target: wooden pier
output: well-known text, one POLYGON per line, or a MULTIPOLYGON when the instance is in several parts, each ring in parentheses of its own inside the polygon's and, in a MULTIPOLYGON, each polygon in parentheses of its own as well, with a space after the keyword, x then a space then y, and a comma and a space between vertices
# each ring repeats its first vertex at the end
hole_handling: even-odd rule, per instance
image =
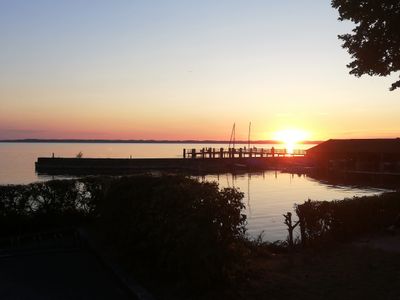
POLYGON ((261 158, 276 157, 301 156, 305 156, 306 152, 305 150, 295 149, 289 152, 287 149, 276 149, 273 147, 269 149, 259 148, 254 147, 252 148, 247 148, 230 148, 226 149, 222 148, 217 149, 215 148, 203 148, 199 150, 195 149, 183 149, 183 158, 185 159, 189 158, 193 159, 218 158, 261 158))
POLYGON ((40 174, 57 175, 87 175, 110 174, 126 174, 155 171, 179 172, 188 173, 215 173, 241 171, 276 169, 282 169, 307 165, 307 159, 304 155, 304 151, 298 150, 288 154, 284 149, 278 150, 272 149, 257 149, 255 148, 225 149, 204 148, 199 150, 192 149, 188 150, 183 150, 183 158, 74 158, 52 157, 39 157, 35 165, 36 172, 40 174))

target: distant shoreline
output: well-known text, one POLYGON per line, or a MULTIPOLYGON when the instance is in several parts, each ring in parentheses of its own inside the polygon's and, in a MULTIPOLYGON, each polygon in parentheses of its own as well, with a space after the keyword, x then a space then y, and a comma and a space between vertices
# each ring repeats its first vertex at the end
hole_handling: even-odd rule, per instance
MULTIPOLYGON (((0 143, 117 143, 136 144, 140 143, 157 144, 228 144, 231 142, 224 140, 123 140, 89 139, 15 139, 11 140, 0 140, 0 143)), ((250 141, 251 144, 283 144, 283 142, 272 140, 258 140, 254 141, 250 141)), ((318 144, 323 141, 302 141, 304 142, 299 142, 299 144, 318 144)), ((243 144, 247 145, 248 141, 241 141, 235 141, 235 144, 243 144)))

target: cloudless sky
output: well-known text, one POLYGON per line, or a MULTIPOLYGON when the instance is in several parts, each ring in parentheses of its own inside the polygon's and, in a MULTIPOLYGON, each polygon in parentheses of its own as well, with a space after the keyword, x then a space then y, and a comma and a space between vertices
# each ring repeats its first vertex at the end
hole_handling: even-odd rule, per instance
POLYGON ((229 139, 232 123, 236 122, 237 138, 247 138, 248 121, 252 121, 254 139, 270 139, 277 130, 298 129, 310 132, 309 139, 372 137, 400 137, 400 91, 389 92, 389 87, 394 78, 363 77, 359 79, 348 74, 346 65, 351 59, 337 38, 338 34, 349 32, 353 24, 340 22, 329 0, 240 0, 177 0, 143 1, 129 0, 107 1, 74 0, 62 1, 0 0, 0 139, 23 138, 196 139, 229 139))

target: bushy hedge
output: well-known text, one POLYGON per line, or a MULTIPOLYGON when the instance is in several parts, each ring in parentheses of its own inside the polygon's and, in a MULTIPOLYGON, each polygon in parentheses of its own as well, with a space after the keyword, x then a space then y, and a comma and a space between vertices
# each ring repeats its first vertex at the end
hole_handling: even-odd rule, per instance
POLYGON ((312 243, 330 239, 339 240, 345 240, 361 234, 381 230, 387 228, 396 222, 400 214, 400 192, 390 192, 379 195, 359 197, 349 199, 330 201, 313 201, 309 200, 300 205, 296 205, 296 212, 299 218, 300 222, 301 237, 304 242, 312 243))
POLYGON ((153 272, 153 276, 166 276, 171 275, 192 283, 205 284, 227 276, 233 263, 240 259, 241 252, 240 245, 245 232, 245 217, 241 212, 243 208, 242 198, 243 194, 234 189, 225 189, 219 190, 216 183, 200 183, 193 179, 178 177, 165 177, 155 178, 141 177, 134 180, 130 178, 123 178, 110 186, 101 210, 101 224, 102 231, 107 232, 110 240, 120 249, 124 249, 124 253, 134 268, 146 268, 145 272, 156 269, 158 273, 153 272), (141 257, 140 262, 134 257, 141 257))
POLYGON ((79 180, 56 180, 25 185, 8 185, 0 186, 0 236, 3 236, 26 233, 32 231, 43 230, 56 227, 72 226, 77 224, 96 215, 97 204, 103 196, 105 180, 101 179, 88 178, 79 180))
POLYGON ((246 218, 242 213, 243 205, 242 200, 243 194, 235 189, 219 189, 216 183, 202 183, 186 177, 168 176, 157 177, 145 176, 119 177, 105 177, 71 180, 51 181, 26 185, 0 186, 0 235, 5 235, 64 226, 75 226, 90 222, 97 232, 113 245, 119 255, 132 269, 145 271, 155 277, 163 277, 166 281, 169 276, 186 282, 204 284, 228 276, 231 269, 241 258, 246 218))

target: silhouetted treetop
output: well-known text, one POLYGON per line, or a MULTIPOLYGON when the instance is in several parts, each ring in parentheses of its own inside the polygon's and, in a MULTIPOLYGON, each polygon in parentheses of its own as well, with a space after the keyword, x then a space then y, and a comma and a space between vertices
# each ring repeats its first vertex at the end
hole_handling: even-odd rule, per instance
MULTIPOLYGON (((400 70, 400 0, 332 0, 332 7, 338 9, 340 15, 339 20, 349 20, 357 24, 350 34, 339 35, 339 38, 344 41, 342 46, 347 49, 353 60, 348 66, 351 70, 350 73, 359 77, 365 74, 372 75, 386 76, 392 73, 400 70)), ((400 79, 392 84, 390 91, 400 87, 400 79)))

